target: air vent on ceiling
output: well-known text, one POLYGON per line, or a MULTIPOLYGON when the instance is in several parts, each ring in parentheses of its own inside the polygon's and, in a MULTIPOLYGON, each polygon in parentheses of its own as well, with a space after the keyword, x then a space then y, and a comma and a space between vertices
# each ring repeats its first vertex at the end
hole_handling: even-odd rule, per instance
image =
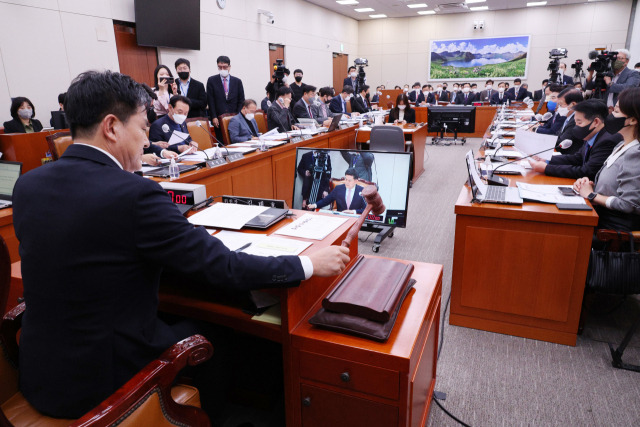
POLYGON ((437 12, 444 13, 448 13, 461 12, 468 11, 468 7, 466 3, 462 2, 457 2, 453 3, 449 3, 439 4, 433 9, 437 12))

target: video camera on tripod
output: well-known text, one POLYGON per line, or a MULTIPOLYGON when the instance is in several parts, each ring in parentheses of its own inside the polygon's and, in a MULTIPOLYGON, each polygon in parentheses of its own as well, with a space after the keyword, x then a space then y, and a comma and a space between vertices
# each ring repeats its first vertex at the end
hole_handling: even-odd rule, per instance
POLYGON ((276 95, 278 91, 284 84, 283 80, 285 75, 290 73, 288 69, 284 65, 284 59, 276 59, 276 61, 273 65, 274 71, 272 77, 274 80, 273 84, 276 95))
POLYGON ((360 93, 362 86, 365 86, 366 74, 363 68, 368 66, 368 60, 365 58, 356 58, 354 61, 354 65, 358 68, 356 86, 354 89, 354 96, 360 93))
MULTIPOLYGON (((567 57, 568 52, 566 48, 554 48, 549 53, 549 59, 551 59, 547 69, 550 73, 549 82, 555 83, 561 79, 559 71, 560 59, 567 57)), ((560 80, 560 84, 562 81, 560 80)))
POLYGON ((608 51, 602 48, 589 52, 589 57, 592 61, 587 70, 595 72, 595 77, 593 80, 593 88, 592 97, 599 99, 604 99, 607 89, 607 85, 603 77, 607 77, 614 78, 613 65, 617 58, 618 52, 608 51))

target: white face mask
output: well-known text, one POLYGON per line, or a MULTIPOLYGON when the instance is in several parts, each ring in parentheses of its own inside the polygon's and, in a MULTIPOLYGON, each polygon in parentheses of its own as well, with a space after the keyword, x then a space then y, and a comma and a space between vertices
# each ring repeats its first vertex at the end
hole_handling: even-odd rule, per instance
POLYGON ((486 85, 486 90, 490 90, 492 89, 492 85, 491 84, 487 84, 489 85, 486 85))
POLYGON ((286 74, 282 79, 283 84, 286 84, 288 79, 287 78, 286 74))
POLYGON ((183 124, 187 117, 187 115, 184 115, 175 113, 173 115, 173 121, 178 124, 183 124))
POLYGON ((498 90, 499 93, 503 93, 505 89, 504 87, 499 87, 498 90))
POLYGON ((410 90, 408 88, 404 88, 403 90, 404 92, 408 92, 410 90))
POLYGON ((255 115, 252 113, 247 113, 245 116, 246 119, 250 121, 253 120, 255 115))
POLYGON ((456 86, 454 86, 453 89, 454 91, 458 91, 459 88, 456 86))
POLYGON ((398 108, 401 110, 403 110, 407 107, 404 105, 398 105, 398 108))
POLYGON ((556 112, 557 110, 558 115, 565 117, 567 116, 569 109, 568 107, 557 107, 556 112))
POLYGON ((423 91, 423 94, 425 97, 429 95, 428 94, 431 92, 427 91, 423 91))
POLYGON ((473 88, 472 90, 471 88, 471 92, 476 93, 477 92, 477 88, 473 88))
POLYGON ((522 85, 514 85, 515 92, 516 91, 518 91, 521 86, 522 85))
POLYGON ((465 87, 462 89, 463 93, 468 93, 470 92, 470 88, 469 87, 465 87))
POLYGON ((29 109, 19 109, 18 112, 18 116, 22 119, 26 120, 31 119, 32 115, 33 117, 33 112, 31 108, 27 108, 29 109))
POLYGON ((350 75, 351 78, 355 78, 357 74, 355 73, 357 72, 351 72, 350 75))
POLYGON ((229 76, 229 70, 220 70, 219 73, 221 77, 225 78, 229 76))
POLYGON ((382 93, 383 92, 379 91, 377 92, 378 96, 382 95, 382 93))

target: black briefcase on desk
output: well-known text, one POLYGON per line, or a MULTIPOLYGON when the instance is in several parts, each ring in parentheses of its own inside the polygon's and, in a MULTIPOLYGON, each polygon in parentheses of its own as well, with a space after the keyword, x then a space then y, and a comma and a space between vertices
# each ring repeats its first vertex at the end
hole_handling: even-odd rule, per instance
POLYGON ((322 307, 309 321, 312 325, 331 330, 359 336, 382 342, 386 341, 391 333, 399 312, 406 297, 410 292, 416 281, 410 278, 414 268, 412 264, 405 264, 397 261, 379 258, 365 258, 360 254, 350 269, 343 274, 327 297, 323 300, 322 307))

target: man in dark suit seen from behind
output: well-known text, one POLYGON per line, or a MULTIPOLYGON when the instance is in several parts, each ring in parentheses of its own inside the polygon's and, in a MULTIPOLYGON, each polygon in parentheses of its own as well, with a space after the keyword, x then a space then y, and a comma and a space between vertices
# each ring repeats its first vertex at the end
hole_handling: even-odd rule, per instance
MULTIPOLYGON (((605 99, 607 106, 611 112, 615 106, 619 94, 625 89, 631 87, 636 87, 640 86, 640 73, 628 68, 630 57, 630 52, 626 49, 618 49, 617 59, 613 64, 614 77, 605 76, 604 79, 607 87, 604 99, 605 99)), ((593 74, 593 70, 590 70, 586 78, 587 82, 587 89, 594 90, 593 74)))
POLYGON ((371 105, 369 101, 369 93, 370 87, 365 84, 360 89, 360 93, 354 96, 351 100, 351 107, 352 111, 360 114, 364 114, 372 110, 371 105))
POLYGON ((455 104, 460 105, 468 106, 472 104, 476 99, 475 95, 471 91, 471 83, 463 83, 462 91, 457 95, 456 99, 455 104))
POLYGON ((190 100, 186 97, 179 95, 174 95, 170 100, 168 114, 158 119, 152 123, 149 132, 149 139, 152 143, 147 151, 155 153, 158 157, 168 158, 176 156, 169 156, 163 151, 168 150, 177 153, 182 153, 188 150, 196 151, 198 147, 198 143, 192 140, 189 134, 185 121, 187 117, 190 106, 190 100), (187 135, 182 141, 171 145, 168 145, 174 132, 181 132, 187 135))
MULTIPOLYGON (((40 413, 59 418, 78 418, 110 396, 144 367, 175 343, 203 330, 223 330, 187 319, 180 319, 170 324, 158 319, 158 290, 163 272, 169 270, 185 278, 183 286, 188 286, 188 276, 210 290, 243 291, 252 289, 295 286, 310 275, 331 276, 340 273, 349 259, 348 250, 337 246, 321 249, 307 256, 259 257, 229 250, 202 227, 194 227, 180 212, 164 189, 156 182, 133 174, 140 169, 143 146, 148 145, 146 108, 150 99, 141 86, 128 76, 109 71, 101 72, 89 71, 74 79, 68 90, 65 108, 74 142, 58 160, 22 175, 16 184, 13 196, 13 220, 20 247, 25 304, 20 340, 20 390, 29 403, 40 413)), ((226 389, 209 392, 230 367, 218 364, 225 347, 210 334, 215 351, 211 360, 198 366, 193 375, 204 409, 214 417, 225 407, 226 389)), ((218 426, 224 420, 212 420, 218 426)))
POLYGON ((303 93, 301 99, 293 106, 293 115, 296 120, 303 119, 314 119, 319 123, 317 124, 327 127, 331 125, 331 119, 325 119, 321 121, 314 115, 313 108, 316 102, 316 87, 314 86, 305 84, 303 88, 303 93))
POLYGON ((366 207, 366 202, 361 193, 364 188, 356 184, 357 176, 355 169, 350 168, 345 171, 345 183, 336 186, 327 196, 313 204, 308 205, 308 209, 315 209, 327 206, 335 202, 336 204, 336 211, 351 214, 359 214, 363 212, 366 207))
POLYGON ((222 140, 222 136, 220 126, 219 116, 229 113, 234 114, 239 113, 245 100, 244 90, 242 81, 238 78, 230 75, 231 66, 229 57, 225 56, 221 56, 217 58, 217 64, 219 73, 208 78, 206 90, 210 117, 215 128, 218 140, 222 140))
POLYGON ((292 93, 291 89, 283 85, 278 91, 278 97, 274 103, 273 102, 267 113, 267 123, 269 131, 273 129, 277 128, 280 133, 299 129, 294 123, 298 123, 291 113, 290 108, 292 93))
POLYGON ((604 122, 609 113, 605 103, 596 99, 590 99, 577 104, 573 108, 574 112, 575 126, 572 131, 573 136, 584 141, 582 148, 577 153, 553 156, 548 162, 535 157, 529 161, 535 171, 551 176, 576 179, 584 177, 594 180, 596 175, 614 148, 623 139, 620 134, 610 135, 604 128, 604 122))
POLYGON ((185 96, 191 101, 191 107, 189 113, 188 118, 197 117, 208 117, 206 110, 207 108, 207 94, 203 83, 194 79, 191 76, 190 61, 180 57, 175 63, 175 68, 179 78, 177 81, 178 94, 185 96))
POLYGON ((357 74, 356 67, 351 65, 348 69, 347 76, 344 80, 343 84, 343 88, 345 86, 351 86, 355 92, 355 90, 357 83, 357 74))
POLYGON ((513 101, 522 101, 526 96, 526 90, 522 88, 521 78, 516 78, 514 81, 514 87, 507 90, 507 93, 509 93, 513 101))
POLYGON ((576 125, 574 107, 584 100, 581 91, 570 87, 563 90, 558 96, 558 104, 557 109, 559 113, 565 115, 566 119, 563 123, 558 136, 557 143, 558 144, 565 140, 569 139, 572 141, 572 145, 566 149, 560 148, 556 150, 563 154, 571 154, 579 151, 584 143, 584 140, 577 138, 573 136, 573 129, 576 125))

